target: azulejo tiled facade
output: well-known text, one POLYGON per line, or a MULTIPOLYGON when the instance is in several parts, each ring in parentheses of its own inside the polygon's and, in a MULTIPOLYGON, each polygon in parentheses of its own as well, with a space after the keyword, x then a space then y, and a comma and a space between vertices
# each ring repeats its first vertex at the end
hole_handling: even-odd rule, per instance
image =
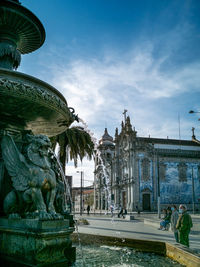
POLYGON ((139 137, 130 122, 130 118, 128 116, 122 124, 121 132, 116 131, 114 140, 108 133, 107 128, 99 143, 98 149, 96 153, 95 164, 95 208, 98 210, 104 210, 109 209, 111 204, 117 207, 121 206, 129 211, 135 211, 137 205, 140 210, 157 210, 158 200, 160 194, 160 199, 161 209, 172 204, 178 204, 183 203, 187 204, 188 208, 193 209, 193 202, 196 210, 200 210, 200 143, 194 138, 191 140, 183 140, 139 137))

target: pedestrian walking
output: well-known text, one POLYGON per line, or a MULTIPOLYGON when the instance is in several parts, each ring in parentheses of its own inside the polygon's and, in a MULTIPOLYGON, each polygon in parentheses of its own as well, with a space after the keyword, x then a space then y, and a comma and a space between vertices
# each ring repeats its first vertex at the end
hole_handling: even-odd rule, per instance
POLYGON ((125 209, 127 208, 123 209, 122 216, 124 220, 127 214, 127 209, 125 209))
POLYGON ((88 205, 87 208, 87 213, 89 216, 90 209, 90 205, 88 205))
POLYGON ((140 211, 137 205, 136 206, 136 210, 139 215, 140 213, 140 211))
POLYGON ((172 212, 171 219, 171 230, 173 231, 175 239, 177 243, 179 242, 178 231, 178 229, 176 227, 179 216, 179 213, 178 213, 176 205, 173 205, 171 208, 172 212))
POLYGON ((124 208, 120 207, 120 210, 118 214, 118 218, 120 218, 123 214, 123 209, 124 208))
POLYGON ((188 214, 186 205, 182 204, 179 207, 179 212, 180 214, 177 223, 176 228, 178 229, 179 233, 179 239, 180 243, 188 247, 189 247, 189 234, 191 229, 193 225, 191 216, 188 214))

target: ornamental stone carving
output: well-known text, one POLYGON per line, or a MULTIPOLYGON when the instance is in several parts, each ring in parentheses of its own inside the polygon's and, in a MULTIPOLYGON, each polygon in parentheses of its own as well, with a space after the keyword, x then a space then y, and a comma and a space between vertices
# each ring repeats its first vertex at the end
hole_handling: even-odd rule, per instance
POLYGON ((12 137, 8 135, 3 136, 1 144, 3 162, 10 176, 10 181, 12 185, 11 191, 8 192, 3 202, 4 212, 11 218, 35 218, 39 217, 40 220, 46 220, 63 219, 63 215, 67 214, 64 190, 64 181, 58 164, 53 153, 50 151, 51 144, 49 138, 43 135, 35 135, 26 134, 24 137, 24 144, 22 148, 22 152, 19 151, 12 137))
POLYGON ((0 87, 1 89, 0 94, 15 95, 20 97, 21 98, 26 98, 30 100, 31 99, 34 101, 41 102, 46 105, 50 105, 55 109, 60 111, 61 108, 63 112, 68 112, 67 104, 63 101, 52 92, 46 90, 41 87, 27 84, 23 82, 17 81, 13 81, 9 79, 4 78, 0 78, 0 87))

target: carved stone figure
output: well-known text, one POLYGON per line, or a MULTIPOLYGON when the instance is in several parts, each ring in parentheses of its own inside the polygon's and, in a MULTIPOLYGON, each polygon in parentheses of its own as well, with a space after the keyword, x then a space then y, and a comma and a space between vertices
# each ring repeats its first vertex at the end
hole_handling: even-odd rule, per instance
MULTIPOLYGON (((22 147, 22 152, 20 152, 11 136, 5 135, 2 139, 2 154, 5 166, 11 178, 13 190, 8 193, 4 200, 4 212, 12 218, 25 217, 34 218, 38 216, 40 220, 46 220, 61 219, 64 217, 56 212, 56 203, 63 201, 59 200, 64 197, 63 187, 63 183, 58 171, 55 170, 56 166, 55 162, 50 151, 51 144, 49 138, 43 135, 35 135, 26 134, 24 140, 24 144, 22 147)), ((59 208, 59 212, 64 213, 63 205, 59 208)))

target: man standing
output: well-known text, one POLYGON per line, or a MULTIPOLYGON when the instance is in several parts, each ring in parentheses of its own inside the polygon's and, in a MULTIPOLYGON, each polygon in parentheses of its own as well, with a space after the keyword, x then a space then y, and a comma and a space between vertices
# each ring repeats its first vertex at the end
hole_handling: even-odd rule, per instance
POLYGON ((179 242, 178 231, 176 227, 177 222, 179 217, 179 213, 178 213, 176 205, 173 205, 171 208, 172 212, 171 219, 171 229, 174 233, 174 236, 177 243, 179 242))
POLYGON ((87 213, 89 216, 90 209, 90 205, 88 205, 87 208, 87 213))
POLYGON ((187 213, 187 209, 186 205, 181 204, 179 207, 179 211, 180 215, 178 220, 177 223, 176 227, 179 231, 179 233, 180 243, 188 247, 189 247, 189 236, 190 230, 192 227, 193 226, 191 216, 187 213))

